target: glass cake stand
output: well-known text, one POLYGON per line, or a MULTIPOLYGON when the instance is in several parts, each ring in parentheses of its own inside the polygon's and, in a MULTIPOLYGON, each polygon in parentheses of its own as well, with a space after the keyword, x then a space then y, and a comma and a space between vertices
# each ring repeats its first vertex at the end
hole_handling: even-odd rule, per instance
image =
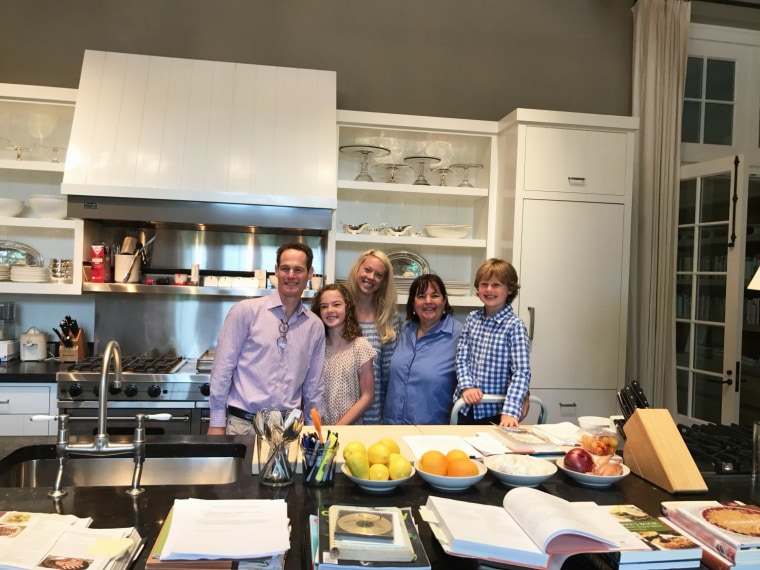
POLYGON ((345 145, 338 148, 341 152, 361 158, 361 167, 359 175, 356 176, 355 181, 361 181, 374 182, 373 178, 369 174, 368 169, 369 159, 386 156, 392 152, 387 148, 379 146, 367 145, 345 145))

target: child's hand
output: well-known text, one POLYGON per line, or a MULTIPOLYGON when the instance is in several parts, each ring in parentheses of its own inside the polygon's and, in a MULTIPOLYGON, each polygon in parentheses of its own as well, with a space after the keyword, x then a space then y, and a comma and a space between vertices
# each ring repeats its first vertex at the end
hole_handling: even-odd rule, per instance
POLYGON ((482 391, 478 388, 468 388, 462 392, 462 399, 466 404, 471 405, 479 404, 481 400, 483 395, 482 391))
POLYGON ((519 423, 517 418, 513 416, 506 414, 501 414, 500 427, 510 427, 515 428, 519 427, 519 423))

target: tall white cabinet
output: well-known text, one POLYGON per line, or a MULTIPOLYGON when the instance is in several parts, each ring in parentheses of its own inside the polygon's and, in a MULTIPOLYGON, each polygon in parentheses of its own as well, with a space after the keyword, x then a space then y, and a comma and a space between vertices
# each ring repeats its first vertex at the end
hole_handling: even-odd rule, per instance
POLYGON ((607 415, 616 413, 616 390, 625 384, 625 370, 634 144, 639 120, 635 118, 517 109, 499 122, 498 147, 499 165, 497 211, 497 255, 514 263, 522 286, 513 306, 528 327, 531 338, 532 393, 541 397, 549 411, 549 422, 570 421, 584 414, 607 415))

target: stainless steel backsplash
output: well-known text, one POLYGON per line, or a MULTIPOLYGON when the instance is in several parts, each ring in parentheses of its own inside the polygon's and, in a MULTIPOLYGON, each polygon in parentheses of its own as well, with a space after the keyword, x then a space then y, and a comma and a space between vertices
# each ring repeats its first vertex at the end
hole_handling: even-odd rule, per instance
MULTIPOLYGON (((225 316, 234 303, 243 298, 208 295, 121 293, 92 293, 95 303, 95 352, 100 353, 110 339, 117 339, 124 354, 160 354, 173 353, 196 359, 205 349, 215 345, 225 316)), ((99 238, 118 245, 125 235, 134 235, 144 240, 156 234, 149 261, 151 266, 143 269, 144 275, 170 275, 175 272, 188 273, 192 263, 199 263, 202 277, 208 275, 236 275, 262 268, 270 272, 274 271, 277 247, 287 241, 301 241, 308 244, 314 252, 313 266, 316 273, 324 273, 325 235, 311 235, 208 231, 167 228, 139 228, 117 227, 102 230, 99 238)))

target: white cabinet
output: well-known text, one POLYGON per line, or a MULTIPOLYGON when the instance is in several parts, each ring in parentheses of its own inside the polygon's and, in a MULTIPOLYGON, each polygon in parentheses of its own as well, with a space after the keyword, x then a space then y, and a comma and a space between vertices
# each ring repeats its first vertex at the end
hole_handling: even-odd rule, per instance
POLYGON ((0 388, 0 434, 5 435, 51 435, 55 433, 56 426, 55 422, 31 422, 30 418, 34 415, 40 414, 47 415, 57 413, 56 390, 56 384, 28 383, 1 383, 0 388))
MULTIPOLYGON (((338 111, 339 147, 350 145, 366 145, 387 148, 392 154, 370 161, 368 172, 374 181, 355 181, 361 170, 361 161, 353 155, 338 151, 338 205, 330 238, 330 249, 335 251, 334 266, 328 258, 327 278, 345 279, 352 264, 360 253, 373 247, 388 252, 406 251, 421 256, 427 261, 432 272, 439 274, 447 283, 460 282, 471 284, 476 268, 494 252, 494 195, 492 189, 497 169, 495 136, 497 123, 493 122, 343 111, 338 111), (434 238, 426 235, 423 228, 429 224, 458 224, 472 226, 465 238, 434 238), (417 164, 405 164, 404 157, 421 155, 439 157, 442 162, 425 167, 423 174, 430 185, 413 184, 419 175, 417 164), (464 173, 460 167, 446 173, 446 185, 441 185, 441 172, 435 169, 456 164, 477 164, 482 166, 468 170, 469 187, 461 187, 464 173), (412 235, 400 237, 383 233, 369 234, 369 228, 378 229, 382 226, 411 226, 412 235), (359 225, 367 223, 367 230, 357 235, 345 232, 343 224, 359 225), (394 174, 395 182, 389 182, 389 163, 403 165, 394 174)), ((480 306, 470 287, 466 294, 450 295, 450 304, 457 306, 480 306)), ((406 291, 399 290, 399 303, 406 303, 406 291)))
POLYGON ((615 413, 615 391, 625 384, 625 368, 634 140, 638 119, 518 109, 500 121, 498 145, 500 163, 497 213, 500 245, 512 241, 512 247, 499 247, 496 255, 512 261, 519 274, 521 289, 513 305, 528 327, 532 340, 531 364, 533 377, 530 388, 548 402, 550 423, 583 414, 608 415, 615 413))
POLYGON ((39 219, 28 206, 28 198, 33 194, 59 194, 77 94, 77 90, 12 84, 0 84, 0 146, 0 196, 24 200, 27 204, 19 217, 0 217, 0 241, 20 242, 37 250, 42 256, 46 265, 52 257, 71 259, 74 270, 71 283, 29 283, 0 281, 0 294, 81 294, 84 223, 80 220, 39 219))

